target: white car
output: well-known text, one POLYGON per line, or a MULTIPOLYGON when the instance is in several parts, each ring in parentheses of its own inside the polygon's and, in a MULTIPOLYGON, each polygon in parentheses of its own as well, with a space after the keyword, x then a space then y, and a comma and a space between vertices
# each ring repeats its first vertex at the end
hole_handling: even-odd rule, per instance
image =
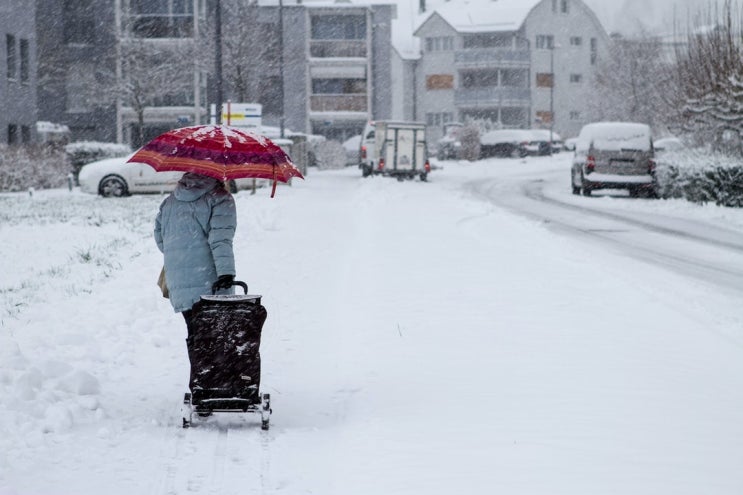
POLYGON ((101 160, 84 165, 79 174, 79 182, 81 190, 86 193, 97 194, 106 197, 120 197, 135 193, 162 193, 172 191, 183 173, 179 172, 156 172, 151 166, 141 163, 127 163, 130 156, 118 157, 101 160))
MULTIPOLYGON (((184 172, 157 172, 148 164, 127 162, 131 155, 124 157, 110 158, 90 163, 83 166, 79 174, 79 182, 81 191, 92 194, 98 194, 104 197, 120 197, 138 193, 161 193, 171 192, 184 172)), ((233 192, 239 189, 248 189, 252 187, 253 183, 252 179, 238 179, 230 183, 233 192)), ((265 180, 257 180, 259 188, 265 184, 265 180)))

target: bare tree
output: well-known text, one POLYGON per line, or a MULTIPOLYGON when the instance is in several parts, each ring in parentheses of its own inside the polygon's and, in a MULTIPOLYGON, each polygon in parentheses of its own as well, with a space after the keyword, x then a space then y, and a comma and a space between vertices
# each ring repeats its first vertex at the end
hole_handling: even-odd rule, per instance
POLYGON ((736 147, 739 147, 740 138, 743 134, 743 50, 741 38, 741 13, 737 5, 727 0, 721 10, 710 7, 705 16, 701 16, 688 38, 688 49, 686 55, 678 63, 678 77, 681 83, 684 102, 683 108, 686 128, 695 134, 702 140, 713 143, 719 148, 723 147, 727 138, 732 137, 736 147))
POLYGON ((170 40, 164 43, 158 40, 129 38, 122 42, 121 57, 122 77, 113 88, 115 93, 124 106, 131 108, 137 117, 138 141, 140 145, 144 142, 144 119, 145 109, 150 106, 168 106, 183 105, 192 98, 194 87, 194 71, 196 67, 194 57, 194 44, 192 40, 185 39, 176 41, 170 40))
MULTIPOLYGON (((279 91, 279 40, 277 30, 278 15, 276 9, 261 8, 255 0, 222 0, 222 40, 223 74, 227 98, 235 101, 261 103, 264 107, 264 113, 276 113, 281 103, 281 95, 279 91)), ((202 34, 200 45, 206 48, 200 52, 201 64, 213 73, 214 53, 214 26, 210 22, 202 34)))
POLYGON ((644 33, 637 38, 625 39, 618 35, 613 36, 609 57, 598 68, 595 83, 595 91, 591 99, 591 112, 597 120, 613 120, 643 122, 655 128, 675 127, 678 117, 677 106, 674 101, 676 82, 673 64, 664 56, 663 47, 659 39, 644 33))

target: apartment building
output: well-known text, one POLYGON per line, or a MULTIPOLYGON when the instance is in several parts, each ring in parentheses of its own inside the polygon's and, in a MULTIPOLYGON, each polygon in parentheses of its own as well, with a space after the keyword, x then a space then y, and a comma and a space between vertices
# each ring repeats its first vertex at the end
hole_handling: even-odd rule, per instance
MULTIPOLYGON (((225 99, 262 103, 264 125, 279 126, 283 115, 285 127, 291 130, 321 135, 339 141, 361 133, 366 122, 371 119, 391 118, 391 23, 396 11, 394 5, 371 5, 329 1, 284 3, 281 8, 275 4, 264 5, 260 2, 226 10, 231 13, 225 21, 233 26, 229 31, 236 33, 240 31, 239 19, 249 19, 254 29, 243 38, 253 48, 243 55, 227 53, 225 64, 225 99), (240 56, 248 58, 244 64, 239 60, 240 56), (233 73, 239 68, 241 72, 239 78, 233 73)), ((228 52, 240 52, 239 47, 228 48, 228 52)))
POLYGON ((44 112, 44 119, 67 125, 74 140, 119 141, 136 146, 167 129, 201 121, 204 117, 206 79, 197 68, 197 60, 191 56, 200 24, 205 17, 204 0, 37 0, 36 32, 39 38, 39 106, 44 112))
MULTIPOLYGON (((217 95, 214 62, 215 2, 200 0, 37 0, 39 8, 35 29, 40 36, 40 70, 44 82, 39 91, 39 105, 45 110, 45 120, 68 125, 75 140, 83 139, 124 142, 136 146, 169 128, 209 122, 208 103, 215 103, 217 95)), ((290 130, 319 134, 338 141, 360 133, 368 119, 391 117, 391 22, 395 15, 395 5, 362 5, 345 2, 266 2, 235 0, 221 0, 223 63, 222 93, 224 101, 262 103, 264 125, 278 126, 282 123, 290 130)))
POLYGON ((35 124, 37 120, 36 87, 37 83, 36 58, 36 39, 34 27, 35 7, 24 0, 3 0, 0 4, 0 108, 0 145, 15 145, 33 142, 35 138, 35 124))
POLYGON ((392 66, 391 23, 395 13, 394 5, 378 5, 360 6, 342 3, 313 6, 308 4, 306 9, 307 29, 305 33, 307 61, 306 103, 304 110, 306 117, 305 127, 310 132, 341 141, 353 135, 361 133, 366 122, 371 119, 384 119, 392 117, 392 66))
POLYGON ((416 119, 427 121, 431 140, 439 137, 443 123, 471 119, 488 120, 506 127, 533 128, 551 128, 566 137, 576 135, 589 118, 586 95, 600 58, 606 54, 609 38, 594 13, 580 0, 452 0, 429 12, 414 34, 420 39, 421 57, 416 63, 416 119))

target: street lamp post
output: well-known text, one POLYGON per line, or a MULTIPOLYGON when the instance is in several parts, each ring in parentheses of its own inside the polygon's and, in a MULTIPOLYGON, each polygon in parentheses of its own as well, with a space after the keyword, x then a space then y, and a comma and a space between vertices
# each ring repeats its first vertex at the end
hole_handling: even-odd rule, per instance
POLYGON ((279 77, 280 81, 280 137, 285 138, 285 116, 284 73, 284 42, 283 35, 284 37, 283 14, 283 1, 279 0, 279 27, 278 25, 279 33, 279 69, 280 73, 279 77))
POLYGON ((550 93, 550 137, 549 142, 550 148, 549 150, 551 156, 553 152, 553 143, 554 121, 554 87, 556 78, 554 71, 554 54, 555 46, 554 39, 550 47, 550 72, 551 76, 550 93))

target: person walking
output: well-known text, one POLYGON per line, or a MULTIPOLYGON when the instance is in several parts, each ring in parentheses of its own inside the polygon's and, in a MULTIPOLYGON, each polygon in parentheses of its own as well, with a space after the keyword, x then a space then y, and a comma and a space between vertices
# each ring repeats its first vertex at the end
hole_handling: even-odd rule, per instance
POLYGON ((234 292, 232 288, 236 272, 233 248, 233 240, 236 228, 236 209, 233 196, 220 180, 194 173, 185 173, 179 181, 175 189, 161 204, 155 220, 154 237, 159 250, 163 253, 165 278, 171 304, 175 312, 182 312, 187 328, 187 344, 191 369, 190 387, 193 383, 194 362, 192 356, 193 327, 193 307, 203 294, 211 294, 213 289, 222 294, 230 294, 234 292))

